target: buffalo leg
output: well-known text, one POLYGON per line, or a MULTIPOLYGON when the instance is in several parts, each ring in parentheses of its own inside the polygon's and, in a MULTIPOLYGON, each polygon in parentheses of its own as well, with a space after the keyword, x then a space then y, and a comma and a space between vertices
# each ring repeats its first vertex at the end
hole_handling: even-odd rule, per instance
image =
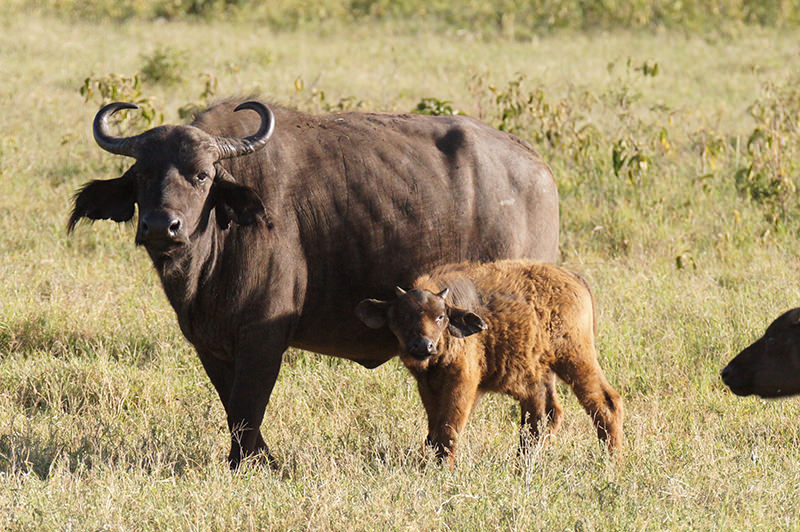
MULTIPOLYGON (((197 352, 205 370, 218 394, 225 411, 227 417, 229 414, 229 402, 234 379, 234 366, 232 362, 222 360, 207 353, 197 352)), ((267 448, 259 429, 256 435, 257 439, 255 447, 265 449, 267 448)))
POLYGON ((529 396, 519 398, 521 411, 520 444, 520 452, 526 452, 532 442, 538 441, 542 430, 546 430, 553 434, 559 429, 563 414, 555 387, 555 374, 549 370, 541 379, 531 386, 529 396))
POLYGON ((425 441, 427 445, 432 445, 434 428, 438 426, 439 404, 439 395, 433 388, 428 378, 424 376, 417 377, 418 390, 427 415, 428 433, 425 441))
POLYGON ((623 438, 622 433, 623 409, 621 397, 610 385, 606 379, 597 361, 594 349, 590 349, 591 356, 583 356, 567 357, 566 361, 560 362, 556 370, 558 374, 572 389, 577 397, 579 402, 591 417, 596 429, 599 438, 607 443, 609 450, 615 450, 621 447, 623 438))
POLYGON ((452 469, 455 463, 457 443, 458 437, 465 425, 478 397, 478 382, 467 379, 456 378, 444 382, 438 398, 439 410, 437 425, 433 430, 431 442, 439 458, 445 458, 452 469))
POLYGON ((563 417, 563 412, 557 392, 556 385, 556 373, 550 370, 548 374, 545 378, 546 398, 546 414, 550 433, 555 434, 560 428, 563 417))
POLYGON ((198 355, 203 366, 207 374, 218 394, 227 414, 231 388, 233 383, 234 373, 234 368, 233 363, 221 360, 207 353, 202 353, 198 351, 198 355))
POLYGON ((280 369, 282 358, 286 345, 276 345, 268 340, 277 336, 257 334, 240 339, 239 347, 237 351, 233 383, 228 405, 228 425, 231 432, 231 450, 229 456, 229 463, 232 469, 236 468, 244 457, 262 455, 271 466, 275 467, 275 461, 271 456, 260 432, 263 416, 280 369))

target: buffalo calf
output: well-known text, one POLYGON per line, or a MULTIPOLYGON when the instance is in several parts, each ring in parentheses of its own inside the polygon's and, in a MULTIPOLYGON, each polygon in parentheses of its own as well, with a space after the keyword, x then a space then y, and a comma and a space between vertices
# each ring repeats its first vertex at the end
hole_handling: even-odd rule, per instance
POLYGON ((478 398, 487 391, 505 393, 519 401, 522 415, 521 451, 525 449, 531 439, 538 437, 539 426, 549 421, 554 432, 561 418, 561 410, 554 388, 553 372, 569 385, 594 422, 598 435, 612 450, 621 447, 623 408, 620 396, 608 383, 598 363, 594 342, 595 323, 593 297, 584 281, 570 272, 549 264, 518 260, 482 264, 468 263, 443 266, 417 279, 409 291, 396 288, 396 298, 390 301, 367 299, 359 303, 355 313, 369 328, 389 327, 399 342, 401 359, 415 377, 428 418, 428 442, 439 456, 454 465, 457 440, 478 398))
POLYGON ((738 354, 721 372, 722 381, 737 395, 744 396, 753 394, 766 398, 772 398, 800 394, 800 308, 795 308, 783 314, 770 324, 763 336, 738 354))

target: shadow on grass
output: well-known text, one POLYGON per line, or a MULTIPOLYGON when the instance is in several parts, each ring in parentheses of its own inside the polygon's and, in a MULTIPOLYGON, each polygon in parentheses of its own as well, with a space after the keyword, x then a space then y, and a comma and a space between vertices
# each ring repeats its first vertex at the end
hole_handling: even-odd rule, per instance
POLYGON ((193 443, 204 438, 188 435, 165 442, 166 431, 153 430, 133 435, 125 434, 125 423, 109 423, 99 419, 85 421, 77 431, 58 426, 58 422, 53 420, 41 422, 26 418, 16 427, 0 432, 0 474, 33 474, 43 480, 47 479, 58 469, 74 473, 87 470, 113 468, 129 470, 137 470, 149 475, 183 476, 186 472, 204 467, 215 460, 224 465, 223 457, 210 455, 209 448, 193 443))
POLYGON ((78 357, 83 358, 97 357, 98 353, 103 353, 113 360, 124 361, 139 367, 158 359, 162 351, 163 342, 156 338, 144 334, 100 335, 72 329, 55 323, 51 315, 40 314, 8 322, 0 322, 0 360, 12 355, 28 356, 46 354, 60 358, 78 357))

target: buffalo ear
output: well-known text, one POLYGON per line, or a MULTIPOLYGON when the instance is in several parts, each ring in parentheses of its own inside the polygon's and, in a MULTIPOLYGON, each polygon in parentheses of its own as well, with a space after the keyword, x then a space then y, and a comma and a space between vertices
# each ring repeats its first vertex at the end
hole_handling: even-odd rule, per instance
POLYGON ((449 321, 448 330, 451 335, 457 337, 462 338, 470 336, 486 330, 488 326, 482 318, 474 313, 463 309, 447 306, 447 312, 449 321))
POLYGON ((262 222, 269 228, 273 227, 267 215, 266 210, 261 200, 252 188, 224 180, 216 180, 213 186, 213 190, 217 222, 222 229, 227 229, 231 222, 241 225, 251 225, 262 222))
POLYGON ((91 220, 108 219, 118 222, 128 221, 133 217, 135 209, 135 182, 132 176, 126 172, 122 177, 109 180, 94 180, 87 183, 75 193, 73 210, 67 225, 68 233, 72 231, 79 220, 84 217, 91 220))
POLYGON ((390 305, 390 302, 374 299, 363 299, 356 307, 355 312, 359 319, 368 327, 374 329, 379 329, 386 325, 387 319, 387 311, 390 305))

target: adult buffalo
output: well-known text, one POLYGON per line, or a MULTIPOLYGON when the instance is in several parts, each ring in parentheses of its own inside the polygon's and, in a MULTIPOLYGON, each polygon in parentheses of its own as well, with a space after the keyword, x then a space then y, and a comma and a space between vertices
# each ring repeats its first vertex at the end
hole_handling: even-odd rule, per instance
POLYGON ((291 346, 352 360, 373 369, 398 353, 398 343, 389 331, 368 329, 352 311, 365 297, 391 297, 395 285, 407 286, 420 274, 442 263, 524 257, 555 261, 558 241, 558 198, 551 170, 524 141, 465 116, 439 117, 401 114, 345 113, 316 116, 253 101, 241 103, 227 101, 207 109, 190 125, 157 127, 132 137, 114 137, 107 121, 117 111, 136 107, 127 103, 111 103, 100 110, 94 120, 94 139, 104 150, 137 160, 119 179, 89 181, 76 193, 68 231, 82 218, 130 221, 138 204, 137 245, 143 245, 150 256, 184 335, 194 346, 224 406, 232 439, 229 463, 235 468, 243 456, 269 453, 259 429, 286 347, 291 346))
POLYGON ((800 394, 800 308, 795 308, 786 312, 774 320, 768 327, 763 336, 747 347, 731 360, 721 373, 722 380, 736 395, 743 396, 754 394, 764 398, 775 398, 800 394))

